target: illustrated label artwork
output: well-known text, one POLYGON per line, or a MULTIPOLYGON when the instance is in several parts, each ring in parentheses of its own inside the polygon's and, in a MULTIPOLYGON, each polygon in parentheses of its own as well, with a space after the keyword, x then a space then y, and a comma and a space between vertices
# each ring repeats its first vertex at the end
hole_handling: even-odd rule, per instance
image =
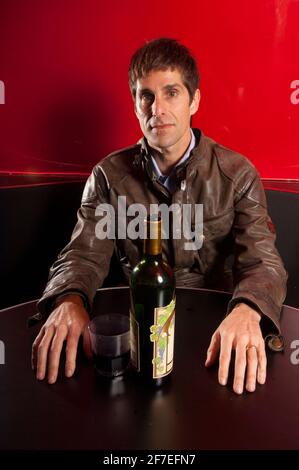
POLYGON ((155 308, 154 318, 155 324, 150 327, 150 339, 153 343, 153 358, 152 362, 153 366, 153 378, 160 378, 170 373, 173 367, 174 345, 175 319, 175 299, 173 299, 170 304, 164 307, 155 308))

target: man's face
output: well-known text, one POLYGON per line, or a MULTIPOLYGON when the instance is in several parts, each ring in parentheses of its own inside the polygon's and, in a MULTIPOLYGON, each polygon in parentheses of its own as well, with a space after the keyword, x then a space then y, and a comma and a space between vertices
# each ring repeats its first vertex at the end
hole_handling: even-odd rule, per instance
POLYGON ((135 107, 135 112, 140 124, 141 129, 148 142, 153 148, 164 149, 173 146, 181 141, 188 133, 190 136, 190 117, 195 114, 198 108, 200 97, 199 90, 196 90, 194 97, 191 103, 189 93, 183 82, 180 71, 176 69, 169 69, 165 70, 155 70, 151 72, 145 77, 137 80, 135 107))

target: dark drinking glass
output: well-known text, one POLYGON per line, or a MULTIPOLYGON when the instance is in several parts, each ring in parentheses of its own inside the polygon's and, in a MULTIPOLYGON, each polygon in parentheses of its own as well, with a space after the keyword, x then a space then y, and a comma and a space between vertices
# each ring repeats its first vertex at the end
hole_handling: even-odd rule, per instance
POLYGON ((105 314, 95 317, 88 325, 94 362, 97 370, 103 376, 112 378, 120 375, 124 373, 128 366, 130 361, 130 322, 128 316, 119 314, 105 314))

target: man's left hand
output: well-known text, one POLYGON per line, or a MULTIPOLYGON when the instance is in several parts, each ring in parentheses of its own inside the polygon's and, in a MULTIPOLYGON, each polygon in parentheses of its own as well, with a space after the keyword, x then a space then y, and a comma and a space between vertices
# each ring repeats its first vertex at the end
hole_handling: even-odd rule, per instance
POLYGON ((260 327, 260 323, 261 315, 246 304, 240 302, 222 322, 214 333, 211 340, 207 353, 206 366, 212 365, 216 360, 219 352, 219 363, 218 380, 221 385, 226 385, 227 382, 232 350, 235 350, 235 364, 233 390, 238 394, 243 394, 244 380, 246 383, 246 390, 250 392, 255 391, 256 385, 256 381, 260 384, 264 384, 266 380, 266 370, 267 362, 264 341, 260 327))

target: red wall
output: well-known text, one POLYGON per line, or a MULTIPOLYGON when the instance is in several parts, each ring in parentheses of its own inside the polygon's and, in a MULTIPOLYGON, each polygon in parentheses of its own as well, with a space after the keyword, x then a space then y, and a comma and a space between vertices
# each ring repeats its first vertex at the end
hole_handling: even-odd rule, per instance
POLYGON ((204 130, 207 135, 246 155, 255 163, 263 177, 299 179, 299 138, 299 0, 190 0, 186 2, 174 0, 155 0, 141 2, 136 0, 111 0, 107 2, 96 0, 0 0, 0 104, 0 129, 0 171, 23 171, 88 172, 95 163, 109 152, 135 142, 141 135, 134 113, 127 83, 127 67, 132 52, 145 41, 162 35, 176 37, 192 49, 198 59, 201 76, 202 103, 193 124, 204 130))

